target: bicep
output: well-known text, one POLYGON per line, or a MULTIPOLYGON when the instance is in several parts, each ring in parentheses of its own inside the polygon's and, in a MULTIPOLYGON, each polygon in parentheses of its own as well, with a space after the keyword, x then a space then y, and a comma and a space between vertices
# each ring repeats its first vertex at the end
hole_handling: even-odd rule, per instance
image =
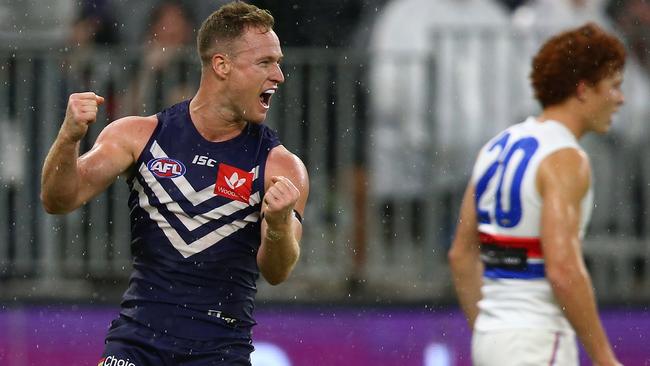
POLYGON ((79 197, 81 202, 85 202, 101 192, 114 182, 119 175, 125 174, 134 163, 155 126, 151 118, 135 117, 127 117, 110 124, 103 129, 92 148, 77 159, 77 170, 80 178, 79 197))
POLYGON ((100 136, 94 146, 87 152, 78 158, 77 163, 78 171, 81 182, 80 188, 85 196, 91 197, 107 188, 119 175, 126 171, 133 162, 131 155, 124 151, 119 145, 107 138, 100 136))

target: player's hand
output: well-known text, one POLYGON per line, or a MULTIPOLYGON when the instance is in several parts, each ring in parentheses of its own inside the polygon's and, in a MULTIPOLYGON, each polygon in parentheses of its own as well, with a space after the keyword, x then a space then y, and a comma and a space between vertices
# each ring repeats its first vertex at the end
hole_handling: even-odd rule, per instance
POLYGON ((294 207, 300 195, 300 191, 295 186, 288 178, 281 176, 273 176, 271 179, 272 184, 265 193, 262 205, 262 211, 265 219, 269 227, 278 229, 290 225, 292 220, 294 207))
POLYGON ((67 107, 66 115, 59 135, 72 142, 80 141, 86 134, 88 130, 88 126, 96 120, 99 106, 104 103, 104 98, 92 92, 86 92, 82 93, 76 93, 70 95, 67 107))

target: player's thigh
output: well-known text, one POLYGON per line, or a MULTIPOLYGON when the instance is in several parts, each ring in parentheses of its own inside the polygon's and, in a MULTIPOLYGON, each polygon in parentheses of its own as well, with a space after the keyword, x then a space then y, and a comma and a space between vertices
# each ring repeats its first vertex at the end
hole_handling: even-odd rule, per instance
POLYGON ((576 342, 573 334, 560 332, 540 330, 515 330, 511 331, 474 332, 472 342, 472 357, 474 366, 509 366, 542 365, 573 366, 578 364, 578 358, 576 342))

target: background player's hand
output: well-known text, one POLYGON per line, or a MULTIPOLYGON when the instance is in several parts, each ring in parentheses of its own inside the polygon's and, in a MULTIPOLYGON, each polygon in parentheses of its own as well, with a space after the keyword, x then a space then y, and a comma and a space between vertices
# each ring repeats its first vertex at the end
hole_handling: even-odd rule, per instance
POLYGON ((300 195, 299 191, 295 186, 288 178, 281 176, 273 176, 271 179, 272 185, 265 193, 262 207, 262 211, 268 226, 274 228, 279 228, 290 224, 293 216, 293 209, 300 195))
POLYGON ((86 135, 89 124, 95 122, 99 106, 104 103, 104 98, 92 92, 85 92, 83 93, 76 93, 70 95, 67 107, 66 114, 60 133, 61 136, 70 141, 75 142, 79 141, 86 135))

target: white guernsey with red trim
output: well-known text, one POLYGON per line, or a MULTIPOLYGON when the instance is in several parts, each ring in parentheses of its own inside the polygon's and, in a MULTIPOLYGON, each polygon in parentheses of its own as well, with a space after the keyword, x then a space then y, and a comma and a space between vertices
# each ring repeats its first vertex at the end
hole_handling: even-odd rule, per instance
MULTIPOLYGON (((472 181, 475 187, 475 199, 481 244, 481 257, 485 267, 482 299, 479 303, 480 312, 475 325, 475 330, 482 331, 505 329, 533 328, 572 332, 571 327, 554 299, 551 287, 545 277, 543 252, 540 240, 540 229, 542 200, 537 188, 536 179, 539 164, 550 154, 565 148, 581 149, 574 135, 563 124, 550 120, 539 122, 532 116, 525 121, 509 128, 488 142, 481 150, 473 170, 472 181)), ((592 192, 591 187, 582 202, 581 237, 588 222, 592 208, 592 192)))

